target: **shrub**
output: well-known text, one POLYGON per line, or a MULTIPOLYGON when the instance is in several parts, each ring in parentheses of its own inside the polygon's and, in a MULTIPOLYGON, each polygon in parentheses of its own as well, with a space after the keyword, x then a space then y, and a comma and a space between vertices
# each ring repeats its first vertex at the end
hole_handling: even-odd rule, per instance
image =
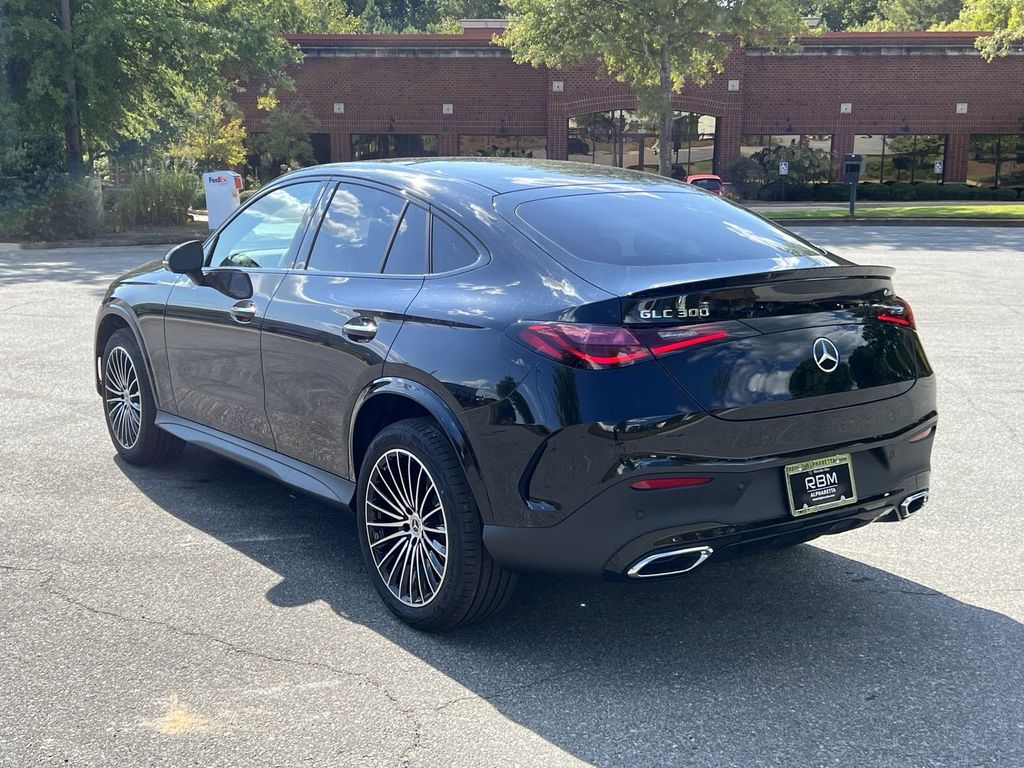
POLYGON ((94 191, 83 185, 66 182, 62 188, 51 192, 39 199, 7 214, 0 223, 0 233, 17 238, 49 241, 80 238, 93 236, 102 229, 102 220, 94 191))
POLYGON ((1007 201, 1019 199, 1018 189, 1010 187, 1000 187, 992 190, 992 200, 1002 200, 1007 201))
POLYGON ((858 185, 857 197, 861 200, 879 201, 882 200, 892 200, 892 194, 890 185, 871 183, 867 183, 858 185))
POLYGON ((824 202, 843 202, 849 199, 850 192, 848 184, 835 182, 825 183, 813 186, 814 200, 824 202))
POLYGON ((894 201, 908 201, 914 199, 914 185, 907 183, 901 183, 897 182, 889 186, 890 199, 894 201))
POLYGON ((186 223, 187 214, 201 186, 198 178, 193 174, 179 170, 164 170, 143 173, 136 176, 117 204, 116 215, 118 222, 127 227, 179 225, 186 223))

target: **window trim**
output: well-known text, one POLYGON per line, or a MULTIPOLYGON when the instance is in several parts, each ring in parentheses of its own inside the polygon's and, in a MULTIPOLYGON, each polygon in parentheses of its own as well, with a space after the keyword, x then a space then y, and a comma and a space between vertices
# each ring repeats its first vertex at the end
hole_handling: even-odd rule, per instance
POLYGON ((392 244, 397 233, 398 225, 411 199, 403 190, 355 177, 335 177, 332 181, 330 194, 324 196, 322 210, 317 212, 316 225, 310 228, 312 233, 308 244, 302 243, 303 249, 299 254, 303 258, 295 260, 295 269, 314 274, 355 277, 356 276, 409 277, 405 275, 383 275, 383 269, 392 244), (392 232, 379 265, 377 272, 353 272, 349 271, 309 269, 309 264, 316 241, 328 213, 335 194, 343 183, 377 190, 393 195, 403 202, 397 223, 392 232))
POLYGON ((443 277, 458 274, 475 269, 489 262, 490 258, 490 253, 475 236, 471 234, 468 230, 446 213, 431 204, 429 208, 430 216, 430 224, 428 230, 428 272, 425 278, 443 277), (477 253, 477 257, 472 263, 460 268, 443 272, 433 272, 433 225, 435 215, 447 224, 477 253))
POLYGON ((293 268, 311 274, 335 277, 368 277, 388 279, 433 279, 461 273, 484 266, 491 260, 491 253, 484 243, 471 231, 443 209, 436 206, 420 195, 405 189, 358 176, 334 175, 327 178, 331 194, 322 193, 320 210, 316 212, 307 232, 307 242, 303 242, 293 268), (442 273, 430 273, 413 275, 357 272, 317 270, 307 270, 313 242, 326 214, 333 191, 341 182, 378 189, 395 195, 426 210, 428 214, 428 269, 432 262, 432 237, 433 215, 438 215, 449 224, 471 245, 478 255, 477 261, 463 268, 442 273))
POLYGON ((431 245, 430 237, 432 230, 432 219, 429 206, 421 205, 415 201, 407 199, 386 251, 380 270, 379 275, 386 277, 408 277, 421 278, 430 273, 431 245), (413 206, 424 212, 426 218, 424 225, 426 239, 424 249, 425 265, 428 271, 421 273, 393 273, 389 274, 385 272, 391 256, 391 252, 399 234, 399 230, 406 214, 413 206))
POLYGON ((322 175, 312 175, 294 178, 279 184, 272 184, 256 193, 235 211, 213 232, 208 236, 203 245, 205 257, 203 271, 212 270, 238 270, 246 272, 271 273, 283 273, 294 269, 297 255, 301 252, 314 217, 322 199, 326 188, 330 186, 330 178, 322 175), (211 263, 219 238, 225 229, 250 207, 270 194, 288 187, 307 183, 315 183, 319 185, 296 232, 296 239, 292 239, 295 250, 291 261, 276 267, 245 267, 237 265, 212 265, 211 263))

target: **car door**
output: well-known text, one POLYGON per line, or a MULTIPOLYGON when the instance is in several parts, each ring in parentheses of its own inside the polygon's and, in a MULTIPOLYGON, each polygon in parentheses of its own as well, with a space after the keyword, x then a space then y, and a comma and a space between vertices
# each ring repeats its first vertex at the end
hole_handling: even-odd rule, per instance
POLYGON ((285 276, 269 308, 263 326, 263 374, 266 390, 266 411, 280 452, 345 478, 355 477, 348 460, 348 436, 354 401, 365 387, 381 375, 384 360, 401 326, 405 312, 422 285, 427 266, 428 210, 392 189, 345 180, 333 190, 319 229, 311 239, 303 266, 285 276))
POLYGON ((223 227, 208 246, 207 264, 200 282, 183 274, 172 289, 167 303, 164 328, 171 381, 177 408, 177 415, 269 448, 275 445, 265 409, 260 349, 260 331, 269 302, 293 263, 314 203, 326 183, 322 180, 308 180, 277 187, 253 200, 223 227))

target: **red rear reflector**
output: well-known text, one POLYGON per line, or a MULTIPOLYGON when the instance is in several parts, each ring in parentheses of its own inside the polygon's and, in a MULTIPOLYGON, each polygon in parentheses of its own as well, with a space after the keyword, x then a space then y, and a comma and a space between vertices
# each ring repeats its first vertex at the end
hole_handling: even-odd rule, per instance
POLYGON ((916 434, 909 438, 908 442, 913 443, 918 442, 925 439, 931 435, 934 430, 934 426, 932 426, 916 434))
POLYGON ((629 485, 632 489, 641 490, 654 490, 687 487, 703 485, 711 482, 712 478, 708 477, 692 476, 684 476, 680 477, 672 477, 654 478, 635 481, 629 485))
POLYGON ((910 306, 905 300, 897 298, 893 304, 878 308, 876 316, 877 320, 912 328, 916 327, 914 315, 910 306))

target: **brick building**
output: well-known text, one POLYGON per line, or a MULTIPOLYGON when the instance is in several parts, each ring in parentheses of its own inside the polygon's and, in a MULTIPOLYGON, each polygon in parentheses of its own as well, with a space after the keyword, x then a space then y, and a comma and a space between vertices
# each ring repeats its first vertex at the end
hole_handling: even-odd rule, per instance
MULTIPOLYGON (((798 143, 830 151, 835 165, 844 153, 857 152, 868 156, 867 180, 930 182, 940 181, 1024 187, 1024 50, 987 63, 975 51, 972 33, 913 33, 831 33, 803 38, 795 52, 777 53, 754 48, 735 49, 722 74, 704 87, 688 87, 673 98, 678 117, 673 134, 673 162, 687 171, 727 173, 735 158, 774 143, 798 143)), ((317 117, 321 126, 313 141, 318 161, 332 161, 418 155, 512 154, 634 167, 656 168, 656 130, 635 118, 636 96, 629 87, 595 76, 596 66, 556 71, 514 64, 508 51, 490 42, 495 22, 466 23, 461 35, 296 35, 291 39, 302 48, 305 60, 292 71, 297 94, 317 117)), ((261 116, 251 92, 242 104, 250 131, 261 131, 261 116)))

